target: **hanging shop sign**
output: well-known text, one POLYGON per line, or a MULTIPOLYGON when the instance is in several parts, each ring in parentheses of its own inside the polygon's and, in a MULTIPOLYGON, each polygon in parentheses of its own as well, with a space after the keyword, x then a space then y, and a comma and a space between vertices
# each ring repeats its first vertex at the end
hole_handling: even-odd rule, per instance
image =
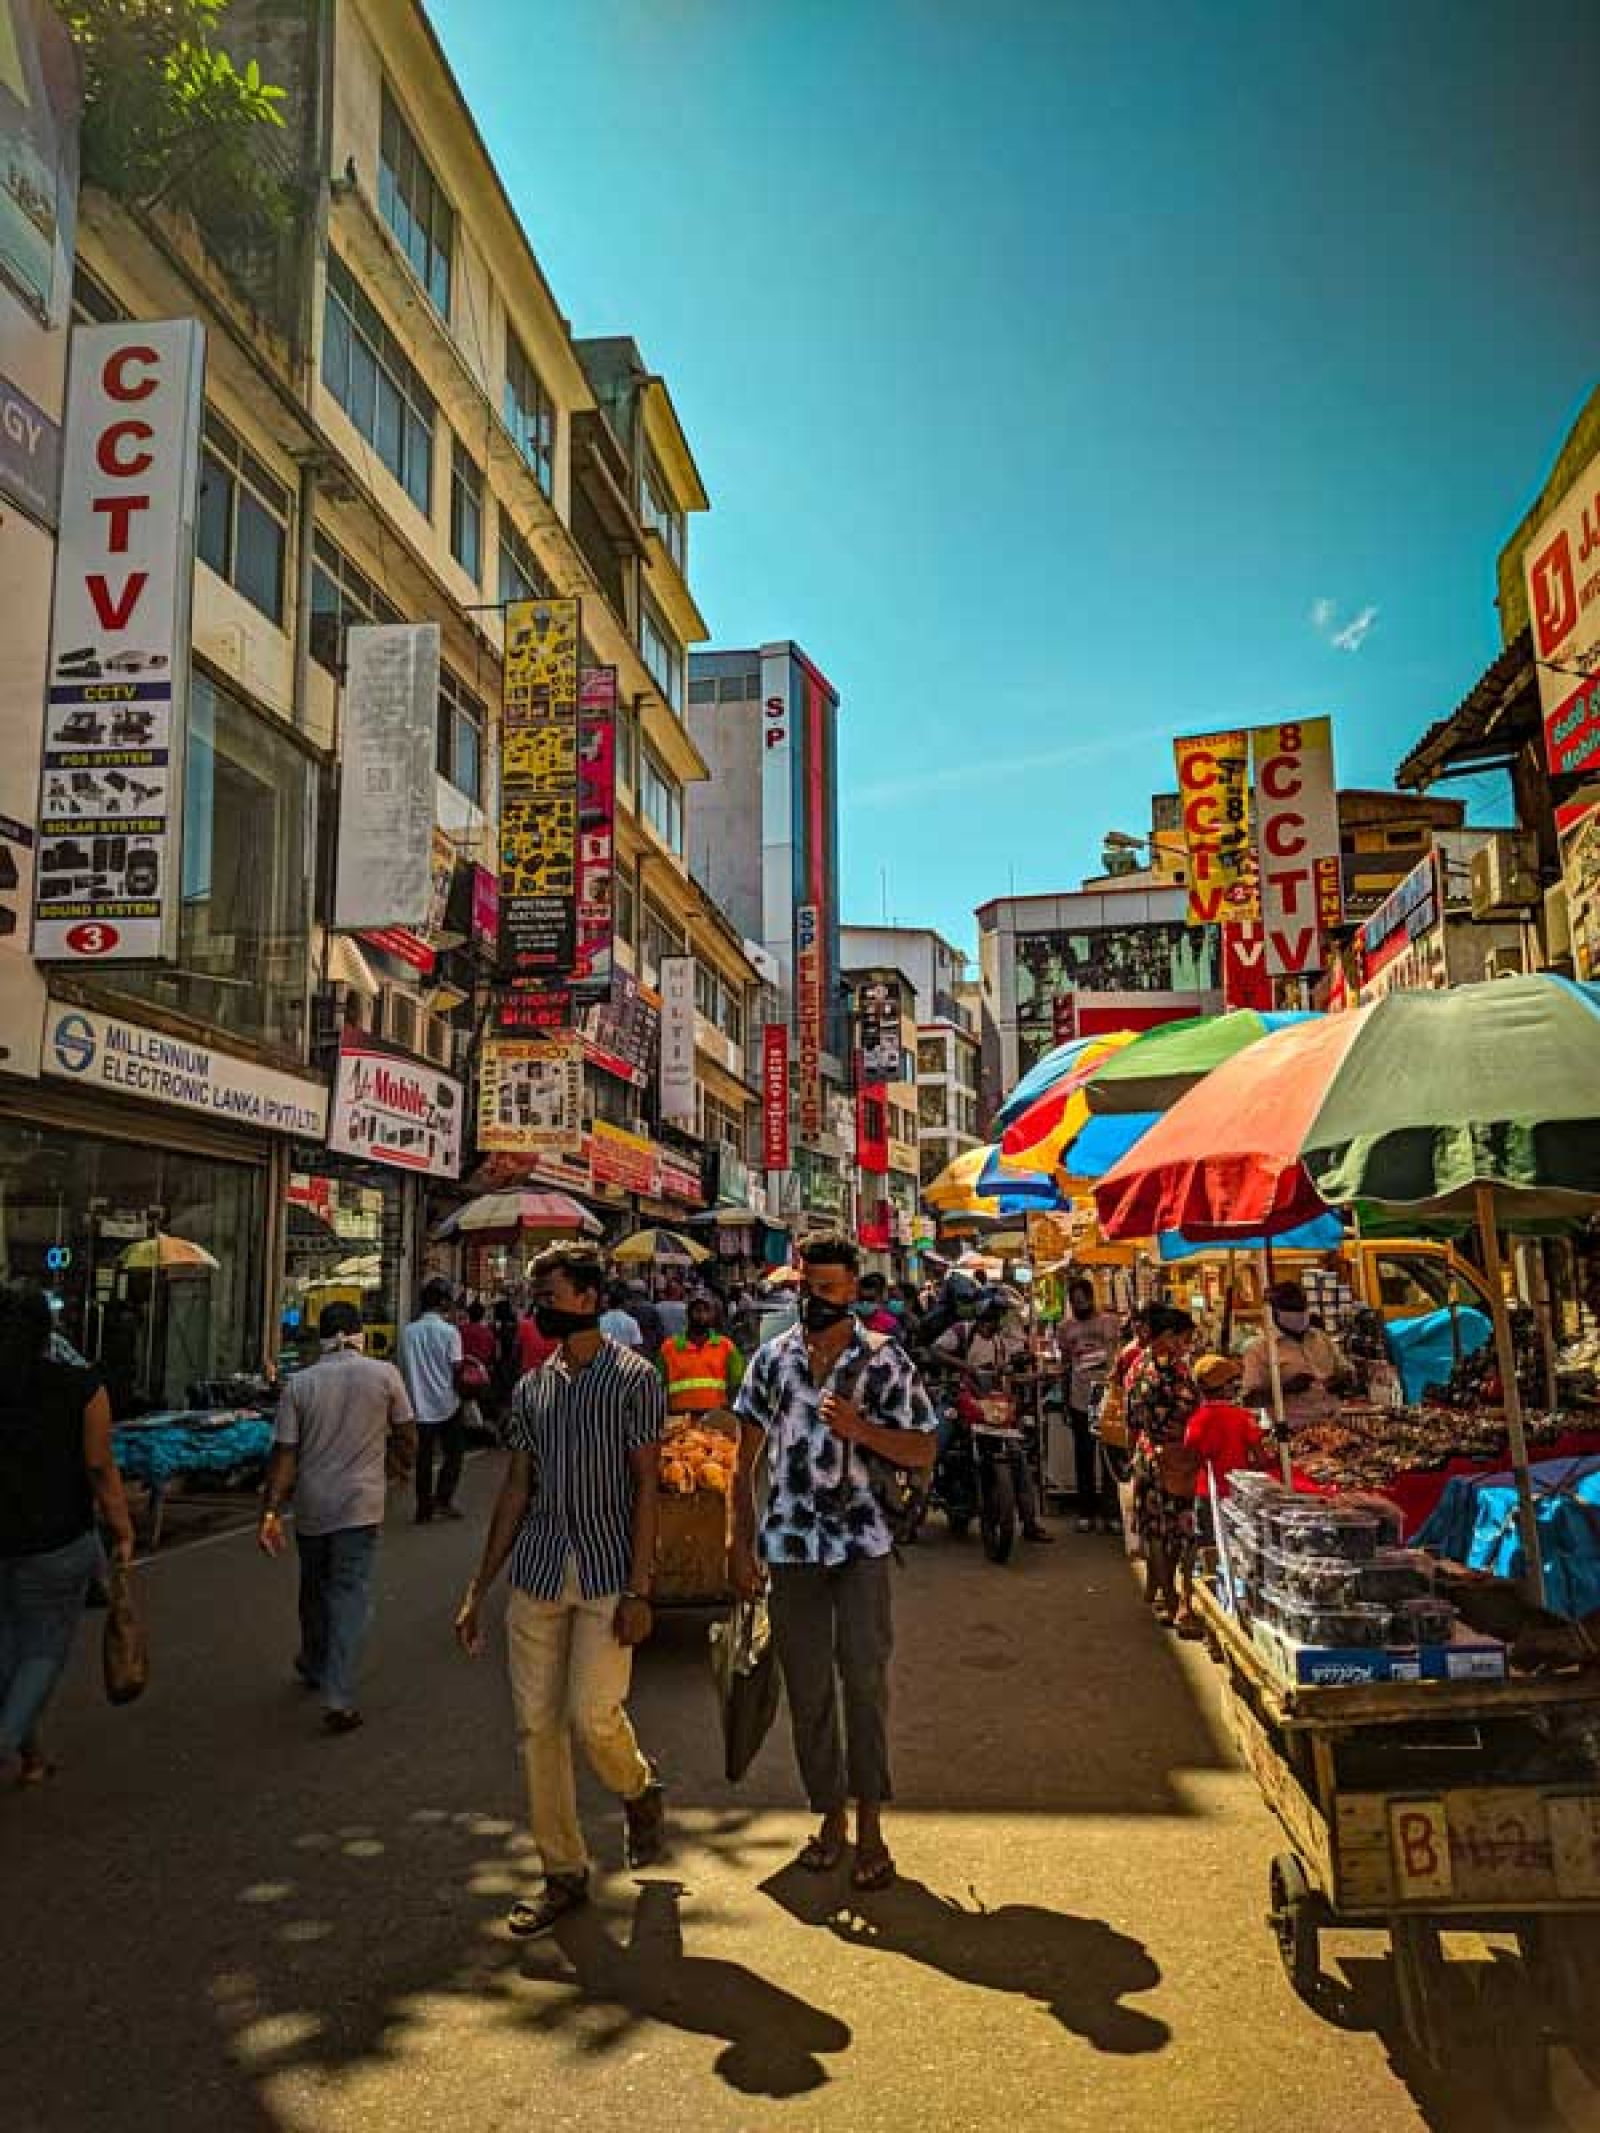
POLYGON ((347 661, 340 734, 340 765, 333 925, 336 930, 428 929, 435 915, 435 730, 439 697, 440 631, 436 623, 352 626, 347 633, 347 661))
POLYGON ((898 993, 892 985, 880 980, 871 980, 862 984, 857 990, 861 1078, 868 1082, 898 1081, 901 1077, 902 1055, 900 1006, 898 993))
POLYGON ((492 1004, 493 1027, 500 1033, 532 1035, 558 1033, 571 1027, 576 1008, 569 989, 562 987, 548 987, 535 982, 513 983, 496 988, 492 1004))
POLYGON ((1597 455, 1538 528, 1523 554, 1549 770, 1555 776, 1600 772, 1600 459, 1597 455))
POLYGON ((470 936, 475 948, 492 951, 497 940, 499 919, 499 877, 487 867, 475 864, 470 868, 469 913, 470 936))
POLYGON ((660 1196, 674 1199, 694 1207, 704 1207, 707 1203, 703 1174, 699 1164, 692 1157, 677 1154, 663 1148, 657 1151, 655 1192, 660 1196))
POLYGON ((579 601, 573 599, 513 602, 506 610, 500 812, 500 967, 503 978, 537 981, 558 989, 571 986, 576 945, 579 601))
POLYGON ((596 1066, 639 1089, 648 1086, 657 1053, 662 997, 619 967, 614 973, 611 994, 607 1000, 585 1011, 580 1024, 586 1055, 596 1066))
POLYGON ((790 1166, 790 1078, 789 1033, 784 1024, 766 1024, 763 1028, 762 1051, 762 1138, 763 1168, 770 1172, 787 1170, 790 1166))
POLYGON ((580 1040, 572 1038, 522 1041, 487 1036, 481 1046, 477 1142, 485 1152, 518 1152, 533 1155, 578 1155, 582 1144, 583 1053, 580 1040))
POLYGON ((820 1066, 823 1028, 822 952, 819 907, 815 904, 798 905, 795 914, 796 967, 795 991, 798 1044, 799 1123, 801 1135, 815 1139, 823 1131, 823 1092, 820 1066))
POLYGON ((177 943, 194 545, 205 339, 197 321, 171 320, 76 328, 71 341, 35 878, 33 952, 37 958, 75 963, 173 959, 177 943))
POLYGON ((56 526, 61 475, 61 429, 26 394, 0 372, 0 493, 47 530, 56 526))
POLYGON ((881 1176, 890 1169, 886 1087, 880 1082, 859 1087, 856 1098, 855 1139, 858 1165, 863 1172, 881 1176))
POLYGON ((1360 929, 1360 996, 1363 1002, 1396 989, 1431 989, 1444 986, 1447 982, 1443 934, 1445 899, 1440 854, 1433 849, 1396 887, 1360 929))
POLYGON ((1267 969, 1265 930, 1259 920, 1226 919, 1220 924, 1222 987, 1225 1007, 1230 1010, 1245 1008, 1270 1010, 1273 1003, 1272 981, 1267 969))
POLYGON ((1174 740, 1174 757, 1189 864, 1188 915, 1191 924, 1216 923, 1227 911, 1241 920, 1256 915, 1250 831, 1250 736, 1243 728, 1174 740))
POLYGON ((661 998, 659 1097, 661 1118, 693 1126, 695 1114, 695 960, 692 955, 670 955, 660 958, 661 998))
POLYGON ((273 1133, 321 1139, 328 1118, 328 1094, 323 1084, 257 1064, 199 1044, 77 1006, 51 1000, 46 1012, 42 1064, 46 1074, 106 1093, 129 1096, 182 1109, 237 1126, 254 1126, 273 1133))
POLYGON ((583 1002, 609 998, 613 970, 617 673, 613 667, 583 669, 580 677, 578 773, 578 840, 576 882, 575 950, 572 991, 583 1002))
POLYGON ((1268 975, 1275 978, 1307 975, 1323 968, 1325 937, 1343 918, 1342 873, 1330 719, 1320 716, 1252 729, 1252 814, 1268 975))
POLYGON ((654 1143, 644 1136, 633 1133, 602 1119, 595 1119, 590 1132, 590 1161, 593 1178, 597 1184, 612 1184, 625 1191, 649 1195, 656 1191, 657 1153, 654 1143))
POLYGON ((340 1052, 327 1145, 334 1150, 389 1166, 428 1175, 454 1177, 460 1174, 464 1093, 460 1082, 430 1066, 380 1049, 362 1039, 346 1038, 340 1052))

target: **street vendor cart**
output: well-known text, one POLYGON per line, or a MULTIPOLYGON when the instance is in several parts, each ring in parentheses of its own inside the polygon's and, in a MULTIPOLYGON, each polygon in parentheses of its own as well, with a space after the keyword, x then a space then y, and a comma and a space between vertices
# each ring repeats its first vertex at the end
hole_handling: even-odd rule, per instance
POLYGON ((1347 1926, 1386 1929, 1392 1942, 1395 1983, 1406 2036, 1428 2064, 1465 2064, 1478 2053, 1509 2111, 1532 2110, 1544 2089, 1547 2046, 1556 2036, 1588 2041, 1600 2003, 1600 1673, 1544 1679, 1386 1681, 1348 1685, 1286 1683, 1221 1598, 1202 1586, 1194 1598, 1212 1652, 1226 1674, 1226 1703, 1236 1743, 1289 1842, 1271 1866, 1269 1920, 1293 1988, 1316 2005, 1322 1932, 1347 1926), (1521 1960, 1446 1964, 1440 1935, 1447 1930, 1514 1936, 1521 1960))
POLYGON ((654 1603, 658 1610, 718 1608, 730 1606, 733 1598, 729 1568, 733 1480, 737 1457, 736 1426, 731 1415, 716 1412, 669 1425, 660 1447, 660 1491, 654 1603))

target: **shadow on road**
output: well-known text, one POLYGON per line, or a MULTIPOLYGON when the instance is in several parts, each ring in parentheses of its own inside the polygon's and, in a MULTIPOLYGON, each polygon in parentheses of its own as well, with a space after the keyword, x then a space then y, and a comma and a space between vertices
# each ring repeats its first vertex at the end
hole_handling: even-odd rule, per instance
POLYGON ((850 1947, 902 1957, 962 1983, 1037 2002, 1064 2028, 1103 2052, 1129 2055, 1159 2052, 1170 2042, 1171 2030, 1163 2020, 1123 2003, 1126 1995, 1150 1992, 1161 1982, 1161 1971, 1142 1943, 1104 1922, 1019 1903, 988 1910, 974 1895, 971 1908, 903 1877, 888 1892, 840 1900, 838 1881, 791 1866, 763 1884, 764 1892, 801 1923, 822 1927, 850 1947))
POLYGON ((647 2022, 727 2040, 714 2070, 730 2086, 746 2094, 783 2098, 814 2090, 830 2079, 822 2057, 847 2050, 852 2034, 846 2023, 735 1962, 685 1953, 680 1908, 684 1885, 665 1881, 640 1882, 638 1902, 625 1940, 616 1936, 604 1914, 593 1908, 564 1921, 553 1937, 572 1974, 553 1973, 541 1950, 531 1953, 522 1963, 522 1975, 530 1981, 570 1985, 569 1996, 529 2017, 529 2027, 554 2031, 597 2009, 611 2017, 585 2035, 583 2049, 594 2054, 617 2048, 647 2022))

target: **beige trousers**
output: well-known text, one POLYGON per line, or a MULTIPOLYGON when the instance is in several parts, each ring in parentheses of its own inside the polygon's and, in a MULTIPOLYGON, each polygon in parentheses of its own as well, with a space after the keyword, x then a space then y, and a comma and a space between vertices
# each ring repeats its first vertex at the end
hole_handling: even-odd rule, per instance
POLYGON ((577 1736, 599 1781, 624 1800, 637 1799, 653 1779, 623 1704, 631 1682, 632 1651, 617 1643, 612 1630, 618 1595, 586 1600, 581 1596, 575 1562, 569 1562, 562 1594, 555 1603, 513 1588, 507 1614, 509 1670, 518 1739, 528 1793, 530 1826, 546 1875, 575 1875, 587 1871, 588 1856, 578 1815, 572 1736, 577 1736))

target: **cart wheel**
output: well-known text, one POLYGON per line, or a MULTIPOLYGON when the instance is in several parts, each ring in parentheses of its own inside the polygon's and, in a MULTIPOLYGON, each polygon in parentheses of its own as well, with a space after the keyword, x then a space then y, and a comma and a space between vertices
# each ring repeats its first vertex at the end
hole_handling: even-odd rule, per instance
POLYGON ((1428 1916, 1394 1916, 1390 1926, 1395 1984, 1403 2028, 1412 2047, 1431 2065, 1442 2066, 1447 2054, 1448 2040, 1444 2006, 1444 1962, 1440 1930, 1428 1916))
POLYGON ((1527 2124, 1543 2122, 1550 2103, 1548 2047, 1535 1992, 1529 1989, 1532 1973, 1512 1960, 1500 1958, 1489 1967, 1479 1980, 1475 2025, 1487 2073, 1500 2100, 1514 2122, 1527 2124))
POLYGON ((1319 1933, 1326 1909, 1321 1898, 1312 1890, 1299 1860, 1293 1854, 1279 1854, 1273 1859, 1270 1872, 1271 1909, 1268 1922, 1274 1934, 1285 1971, 1297 1995, 1306 2000, 1314 1998, 1321 1975, 1319 1933))

